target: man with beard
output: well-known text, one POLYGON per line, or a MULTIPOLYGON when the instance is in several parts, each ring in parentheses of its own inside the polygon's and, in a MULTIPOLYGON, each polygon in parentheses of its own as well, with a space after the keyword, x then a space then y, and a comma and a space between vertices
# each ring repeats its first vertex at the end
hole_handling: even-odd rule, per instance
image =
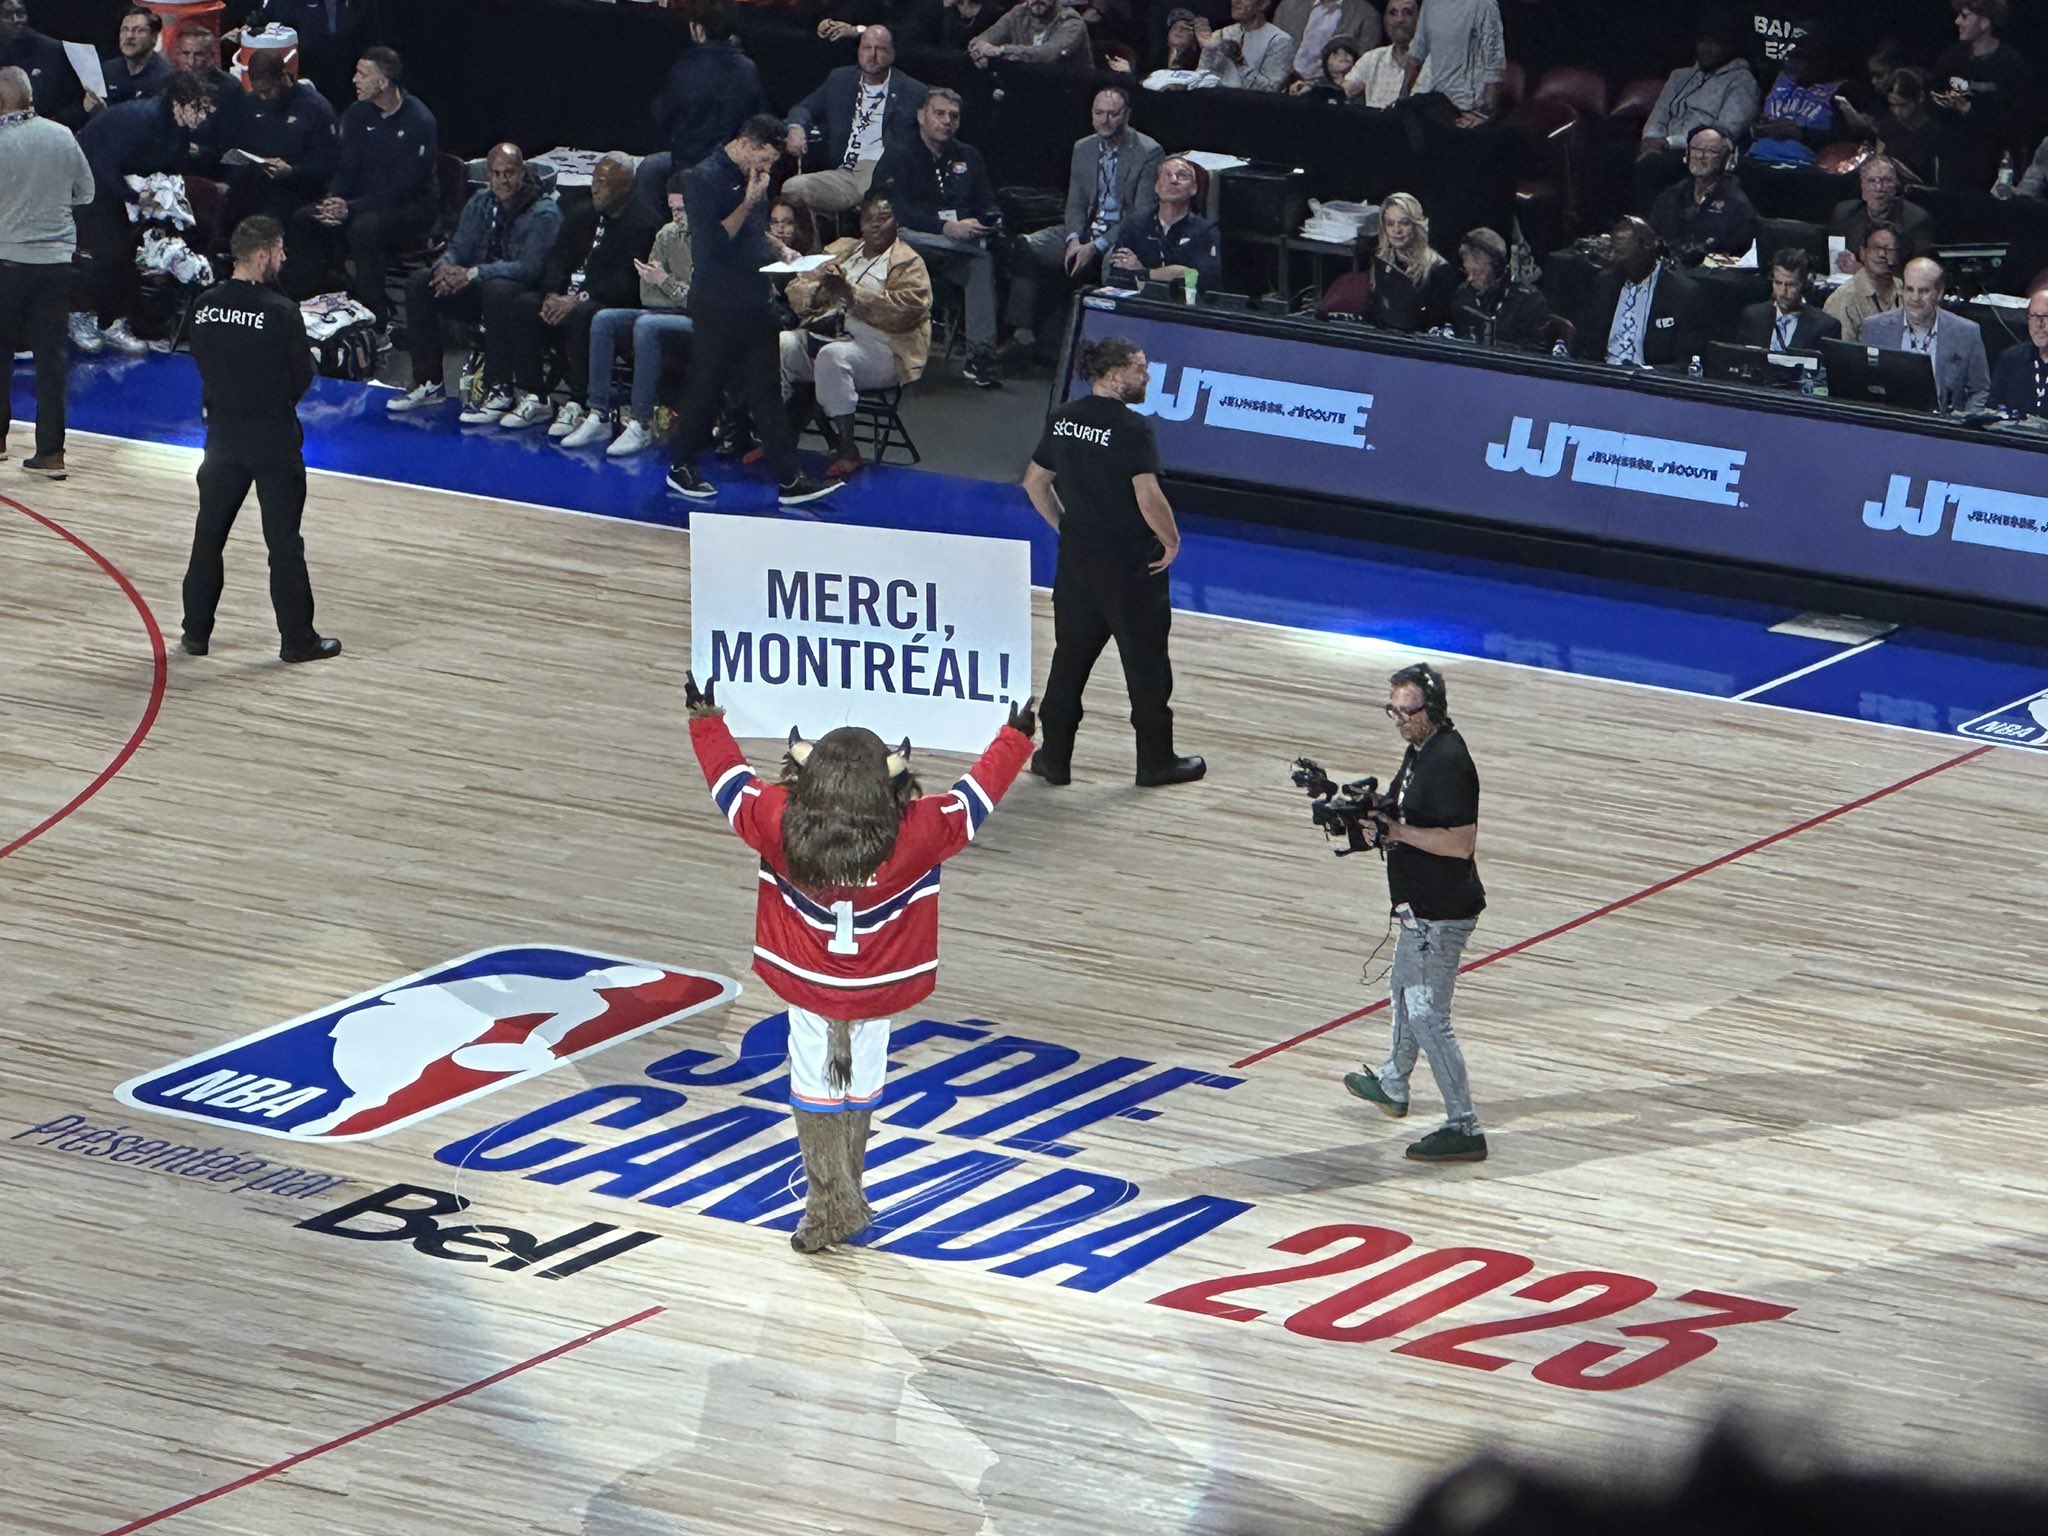
POLYGON ((1172 608, 1167 573, 1181 547, 1173 511, 1158 483, 1159 457, 1150 421, 1130 407, 1146 397, 1150 373, 1145 353, 1125 337, 1108 337, 1082 347, 1077 368, 1092 390, 1055 413, 1022 481, 1032 504, 1060 535, 1053 594, 1055 644, 1043 702, 1044 744, 1031 760, 1031 771, 1053 785, 1067 785, 1086 681, 1106 642, 1116 639, 1131 699, 1131 720, 1136 736, 1136 783, 1150 787, 1199 781, 1207 770, 1203 758, 1175 753, 1171 710, 1172 672, 1167 650, 1172 608))

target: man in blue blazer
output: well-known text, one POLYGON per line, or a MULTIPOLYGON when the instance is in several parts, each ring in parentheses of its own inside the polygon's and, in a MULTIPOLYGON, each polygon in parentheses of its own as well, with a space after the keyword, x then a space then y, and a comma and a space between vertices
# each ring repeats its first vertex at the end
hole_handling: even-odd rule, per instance
POLYGON ((927 97, 927 86, 894 69, 895 43, 888 27, 877 23, 864 27, 859 33, 856 65, 839 67, 789 113, 786 149, 801 165, 814 130, 821 134, 821 168, 792 177, 782 186, 781 197, 814 222, 818 214, 839 214, 858 207, 870 187, 876 166, 887 148, 916 139, 916 113, 927 97))
POLYGON ((1907 263, 1901 281, 1901 308, 1869 317, 1859 336, 1863 345, 1923 353, 1932 357, 1938 407, 1943 413, 1983 408, 1989 396, 1990 376, 1981 331, 1976 323, 1940 308, 1945 279, 1942 267, 1930 258, 1917 258, 1907 263))

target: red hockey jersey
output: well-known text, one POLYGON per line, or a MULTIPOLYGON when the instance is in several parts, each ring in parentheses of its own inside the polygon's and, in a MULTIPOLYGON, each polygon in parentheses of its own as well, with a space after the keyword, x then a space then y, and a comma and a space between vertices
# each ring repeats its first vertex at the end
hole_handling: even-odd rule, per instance
POLYGON ((976 763, 943 794, 923 794, 905 810, 894 849, 867 885, 824 902, 789 881, 781 834, 788 789, 755 775, 721 717, 690 721, 692 743, 716 804, 761 860, 753 968, 780 999, 828 1018, 850 1020, 886 1017, 927 997, 934 988, 938 953, 939 864, 968 845, 1020 771, 1032 751, 1030 739, 1006 725, 976 763))

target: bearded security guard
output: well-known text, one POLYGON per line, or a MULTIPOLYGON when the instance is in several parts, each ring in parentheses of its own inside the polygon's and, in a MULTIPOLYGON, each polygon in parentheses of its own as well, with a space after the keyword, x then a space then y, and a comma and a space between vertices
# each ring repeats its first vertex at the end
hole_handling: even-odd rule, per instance
POLYGON ((189 343, 200 372, 207 442, 197 477, 199 508, 191 555, 183 585, 184 615, 181 647, 187 655, 206 656, 223 583, 223 551, 233 523, 253 483, 257 494, 269 559, 271 596, 280 635, 282 661, 296 663, 332 658, 342 650, 339 639, 321 637, 313 627, 314 607, 300 530, 306 491, 302 430, 295 407, 315 377, 311 354, 299 307, 272 286, 285 260, 281 224, 265 214, 243 219, 231 236, 232 276, 200 295, 193 310, 189 343))

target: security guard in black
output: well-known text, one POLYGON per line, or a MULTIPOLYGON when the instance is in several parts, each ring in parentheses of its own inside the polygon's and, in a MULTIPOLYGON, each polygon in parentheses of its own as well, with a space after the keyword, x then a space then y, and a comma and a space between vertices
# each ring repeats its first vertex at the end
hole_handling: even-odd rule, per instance
POLYGON ((306 492, 302 429, 295 406, 313 382, 315 368, 298 306, 269 284, 283 261, 282 229, 269 217, 255 215, 235 230, 235 276, 203 292, 193 305, 189 343, 200 373, 207 442, 198 474, 199 510, 184 588, 183 647, 190 654, 206 654, 223 583, 223 549, 250 487, 256 489, 269 556, 270 590, 280 637, 280 654, 287 662, 320 659, 340 651, 339 642, 318 636, 300 528, 306 492))
POLYGON ((1173 682, 1168 646, 1172 607, 1167 572, 1181 542, 1173 514, 1156 482, 1160 461, 1151 422, 1130 407, 1145 397, 1147 364, 1142 352, 1116 337, 1084 347, 1079 367, 1093 390, 1055 412, 1025 474, 1026 493, 1060 535, 1053 594, 1055 644, 1039 715, 1045 730, 1032 770, 1049 782, 1066 784, 1088 676, 1107 641, 1115 639, 1127 682, 1136 747, 1136 779, 1146 785, 1185 783, 1203 777, 1203 759, 1176 755, 1170 701, 1173 682))

